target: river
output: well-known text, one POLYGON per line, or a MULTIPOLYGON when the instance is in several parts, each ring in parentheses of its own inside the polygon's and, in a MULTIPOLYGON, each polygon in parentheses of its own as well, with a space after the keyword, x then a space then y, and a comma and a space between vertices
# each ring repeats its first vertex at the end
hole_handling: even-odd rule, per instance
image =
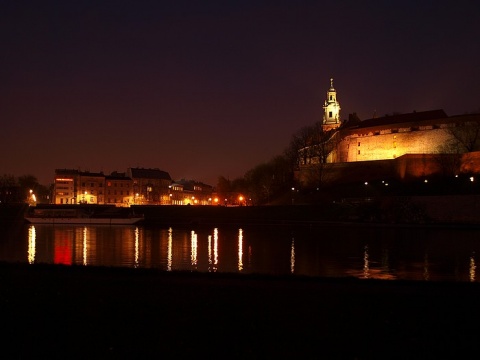
POLYGON ((351 277, 396 280, 475 282, 480 278, 477 272, 478 254, 480 254, 480 229, 471 227, 426 227, 359 225, 333 225, 313 227, 255 227, 249 228, 223 227, 171 228, 152 226, 89 226, 67 225, 33 225, 17 224, 0 227, 0 261, 35 264, 53 264, 141 268, 155 268, 166 271, 224 272, 254 274, 287 275, 318 277, 351 277))

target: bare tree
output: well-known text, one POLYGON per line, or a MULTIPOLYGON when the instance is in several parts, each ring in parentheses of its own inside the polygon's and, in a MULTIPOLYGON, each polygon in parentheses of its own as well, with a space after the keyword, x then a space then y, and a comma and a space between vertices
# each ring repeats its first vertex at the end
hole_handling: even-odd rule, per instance
POLYGON ((332 165, 327 162, 329 157, 335 149, 336 145, 338 131, 334 130, 324 131, 321 123, 319 121, 310 128, 309 135, 308 146, 303 149, 303 156, 307 155, 307 160, 302 163, 306 165, 303 170, 309 187, 321 188, 327 182, 331 173, 330 169, 332 165))
POLYGON ((456 123, 455 126, 448 128, 449 135, 452 135, 453 139, 452 143, 447 145, 452 151, 452 147, 457 146, 460 152, 470 152, 480 150, 480 120, 475 120, 473 121, 468 121, 456 123))
POLYGON ((273 189, 274 175, 271 168, 268 164, 264 163, 257 166, 250 170, 245 174, 245 178, 249 186, 249 192, 251 193, 254 203, 259 204, 265 203, 269 201, 272 194, 273 189))

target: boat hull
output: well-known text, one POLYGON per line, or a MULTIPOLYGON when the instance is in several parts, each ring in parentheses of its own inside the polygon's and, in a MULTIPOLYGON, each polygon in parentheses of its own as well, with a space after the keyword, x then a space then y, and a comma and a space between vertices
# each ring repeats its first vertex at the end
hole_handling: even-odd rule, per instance
POLYGON ((139 223, 144 219, 142 217, 122 218, 52 218, 30 217, 24 217, 28 222, 34 224, 72 224, 105 225, 133 225, 139 223))

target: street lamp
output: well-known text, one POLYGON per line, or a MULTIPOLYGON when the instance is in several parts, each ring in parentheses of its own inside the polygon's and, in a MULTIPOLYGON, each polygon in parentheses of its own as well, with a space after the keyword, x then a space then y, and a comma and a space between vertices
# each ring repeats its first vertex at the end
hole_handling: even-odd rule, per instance
POLYGON ((33 194, 33 190, 30 189, 29 191, 29 195, 27 201, 29 205, 35 205, 36 203, 36 197, 34 193, 33 194))

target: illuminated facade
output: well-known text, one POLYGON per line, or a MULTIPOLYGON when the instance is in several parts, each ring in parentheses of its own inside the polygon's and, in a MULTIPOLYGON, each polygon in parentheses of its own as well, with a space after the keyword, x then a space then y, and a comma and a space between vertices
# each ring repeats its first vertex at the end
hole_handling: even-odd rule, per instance
POLYGON ((105 175, 101 172, 97 173, 86 172, 73 169, 55 169, 55 175, 53 204, 93 204, 122 206, 141 205, 212 205, 212 199, 213 187, 199 182, 183 179, 174 183, 167 172, 157 169, 129 168, 126 173, 113 172, 109 175, 105 175))
POLYGON ((55 204, 73 204, 77 203, 76 198, 76 183, 78 171, 74 170, 61 169, 57 169, 55 173, 54 186, 54 200, 53 198, 55 204))
POLYGON ((332 162, 348 162, 393 159, 406 154, 424 154, 445 153, 452 152, 446 145, 453 140, 450 130, 460 122, 470 121, 467 117, 449 117, 441 110, 430 111, 381 117, 362 121, 356 124, 345 123, 342 129, 339 133, 339 137, 332 162))
POLYGON ((147 168, 128 168, 127 174, 132 180, 133 191, 135 199, 135 204, 140 205, 144 204, 157 205, 171 205, 170 192, 170 187, 172 183, 172 179, 168 173, 157 168, 153 169, 147 168))
POLYGON ((458 172, 469 170, 474 171, 478 166, 472 163, 473 155, 468 158, 468 163, 462 163, 467 157, 459 155, 469 153, 480 146, 480 114, 449 116, 442 110, 438 110, 392 115, 360 121, 355 113, 346 121, 338 122, 340 107, 337 101, 336 92, 331 79, 331 84, 324 107, 325 112, 322 127, 323 131, 329 136, 324 137, 322 142, 313 143, 299 150, 300 157, 299 167, 295 177, 301 183, 308 183, 307 178, 324 176, 326 167, 332 169, 341 167, 345 169, 349 164, 361 162, 367 166, 366 162, 385 161, 393 161, 392 165, 385 165, 396 170, 402 168, 402 176, 415 176, 432 174, 442 170, 438 160, 440 154, 459 157, 458 172))
POLYGON ((104 199, 105 175, 102 173, 83 172, 75 169, 55 169, 54 192, 54 197, 53 202, 56 204, 105 204, 104 199))
POLYGON ((174 197, 180 200, 180 205, 212 205, 212 199, 213 187, 196 181, 182 179, 176 182, 172 185, 172 189, 179 188, 183 189, 181 193, 174 194, 174 197))
POLYGON ((338 128, 341 124, 340 115, 340 110, 341 110, 339 102, 337 100, 337 95, 336 91, 333 86, 333 77, 330 80, 330 87, 327 92, 327 99, 326 99, 323 107, 324 111, 322 126, 325 132, 326 131, 338 128))
POLYGON ((132 188, 133 182, 131 178, 127 177, 125 173, 114 172, 110 175, 105 176, 105 204, 109 204, 117 206, 129 206, 135 204, 135 196, 132 188))
POLYGON ((101 173, 79 172, 78 184, 76 200, 77 203, 90 204, 104 204, 104 196, 105 175, 101 173))

